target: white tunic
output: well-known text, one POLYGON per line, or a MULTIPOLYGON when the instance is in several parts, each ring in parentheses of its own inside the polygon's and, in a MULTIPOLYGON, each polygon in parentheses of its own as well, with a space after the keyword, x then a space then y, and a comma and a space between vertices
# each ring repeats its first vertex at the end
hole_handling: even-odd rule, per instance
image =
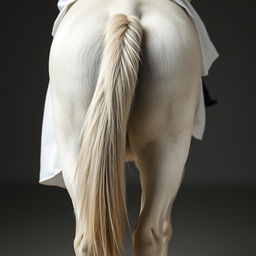
MULTIPOLYGON (((65 188, 65 186, 62 175, 62 170, 58 153, 54 128, 53 112, 51 100, 50 90, 48 85, 45 102, 43 119, 41 141, 41 162, 39 183, 47 185, 57 186, 65 188)), ((203 62, 203 69, 202 76, 206 76, 212 64, 217 58, 218 54, 210 39, 206 29, 202 21, 197 13, 188 0, 171 0, 185 9, 192 19, 197 30, 201 46, 203 62)), ((197 111, 194 123, 192 135, 196 138, 202 140, 205 127, 205 110, 203 90, 201 85, 201 93, 198 104, 197 111)), ((52 33, 53 37, 62 19, 72 4, 78 0, 58 0, 58 7, 60 12, 54 23, 52 33)))

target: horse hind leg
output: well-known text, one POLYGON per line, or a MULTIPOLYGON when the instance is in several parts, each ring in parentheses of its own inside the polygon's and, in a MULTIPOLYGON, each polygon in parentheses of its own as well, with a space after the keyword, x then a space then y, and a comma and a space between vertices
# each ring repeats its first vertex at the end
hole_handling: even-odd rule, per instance
POLYGON ((136 162, 137 167, 139 168, 141 180, 142 192, 142 199, 140 215, 133 233, 133 245, 136 256, 156 256, 154 255, 164 256, 168 256, 168 245, 171 238, 172 232, 170 217, 173 202, 180 185, 182 179, 184 166, 186 161, 190 145, 191 137, 191 131, 186 129, 173 138, 171 136, 168 141, 166 140, 159 140, 148 145, 141 151, 136 162))

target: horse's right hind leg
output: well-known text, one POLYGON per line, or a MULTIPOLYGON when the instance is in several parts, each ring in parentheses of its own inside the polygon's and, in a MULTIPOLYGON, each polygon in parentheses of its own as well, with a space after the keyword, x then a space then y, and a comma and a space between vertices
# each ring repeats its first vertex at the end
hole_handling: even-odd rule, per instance
POLYGON ((191 132, 189 128, 180 132, 177 136, 154 142, 146 146, 141 152, 136 163, 139 169, 140 173, 142 189, 142 199, 140 216, 133 234, 133 242, 135 254, 137 256, 168 256, 168 244, 172 234, 172 229, 170 220, 170 216, 173 202, 180 185, 182 179, 184 166, 187 158, 191 139, 191 132))

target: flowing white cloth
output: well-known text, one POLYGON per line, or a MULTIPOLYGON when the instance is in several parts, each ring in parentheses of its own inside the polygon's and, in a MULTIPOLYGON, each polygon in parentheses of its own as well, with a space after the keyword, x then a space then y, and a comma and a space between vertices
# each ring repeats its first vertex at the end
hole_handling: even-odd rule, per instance
MULTIPOLYGON (((53 113, 49 84, 46 95, 43 119, 41 141, 41 162, 39 183, 47 185, 57 186, 65 188, 65 186, 62 175, 62 171, 58 153, 54 128, 53 113)), ((191 4, 189 0, 171 0, 184 8, 193 20, 198 33, 201 46, 203 66, 202 76, 206 76, 212 64, 217 58, 218 54, 210 39, 204 24, 199 16, 191 4)), ((192 135, 198 139, 202 139, 205 127, 205 110, 203 90, 201 85, 201 93, 198 104, 197 111, 194 123, 192 135)), ((78 0, 58 0, 58 7, 60 12, 53 25, 52 35, 54 36, 61 21, 64 16, 73 3, 78 0)))

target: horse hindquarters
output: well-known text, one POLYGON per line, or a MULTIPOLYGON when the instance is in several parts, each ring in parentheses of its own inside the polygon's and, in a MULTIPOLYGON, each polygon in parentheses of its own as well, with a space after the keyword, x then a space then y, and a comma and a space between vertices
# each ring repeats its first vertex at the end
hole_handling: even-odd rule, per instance
MULTIPOLYGON (((146 256, 164 255, 164 248, 168 242, 171 232, 170 224, 168 219, 171 209, 172 202, 176 194, 180 181, 189 146, 194 115, 199 94, 200 68, 200 51, 194 29, 184 12, 169 1, 160 1, 148 12, 143 12, 141 16, 141 23, 144 29, 143 56, 134 102, 128 125, 128 134, 131 151, 131 157, 136 163, 140 170, 143 190, 141 214, 134 235, 134 246, 137 255, 146 256), (161 7, 157 5, 168 2, 168 6, 161 7)), ((82 209, 76 204, 77 187, 72 183, 77 165, 77 158, 80 150, 79 139, 81 128, 93 96, 97 79, 103 44, 103 34, 108 15, 95 13, 82 13, 80 21, 75 11, 80 12, 79 8, 73 8, 66 15, 55 37, 50 60, 50 77, 53 100, 55 124, 58 147, 63 168, 63 175, 65 183, 73 202, 78 224, 79 213, 82 209)), ((85 255, 86 233, 86 227, 77 225, 75 247, 77 256, 85 255)), ((76 3, 82 5, 82 1, 76 3)))

